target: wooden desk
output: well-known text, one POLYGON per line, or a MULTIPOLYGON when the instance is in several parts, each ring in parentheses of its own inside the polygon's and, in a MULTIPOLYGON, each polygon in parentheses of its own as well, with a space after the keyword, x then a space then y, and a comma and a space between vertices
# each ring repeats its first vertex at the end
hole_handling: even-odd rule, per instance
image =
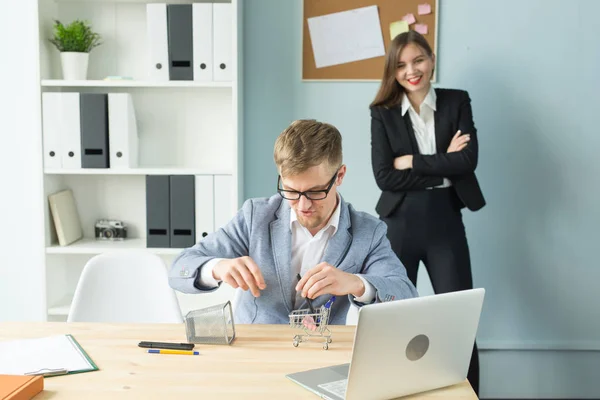
MULTIPOLYGON (((315 399, 319 397, 284 377, 289 373, 337 364, 350 362, 354 326, 332 326, 333 341, 328 350, 323 350, 321 343, 314 342, 302 343, 297 349, 291 344, 294 332, 288 325, 236 325, 237 338, 231 346, 218 346, 196 345, 200 356, 149 354, 137 345, 140 340, 186 342, 184 325, 172 324, 131 324, 57 323, 0 323, 0 341, 14 339, 39 337, 71 333, 99 367, 100 371, 71 375, 45 378, 45 390, 34 400, 93 399, 241 399, 315 399)), ((478 399, 467 381, 455 386, 405 398, 413 400, 420 399, 478 399)))

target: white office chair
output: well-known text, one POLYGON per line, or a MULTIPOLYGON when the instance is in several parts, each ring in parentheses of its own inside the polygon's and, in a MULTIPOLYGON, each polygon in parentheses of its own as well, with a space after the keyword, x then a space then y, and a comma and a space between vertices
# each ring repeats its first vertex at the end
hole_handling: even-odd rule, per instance
POLYGON ((159 256, 145 251, 132 251, 100 254, 91 258, 85 266, 77 286, 67 322, 101 322, 148 323, 182 323, 183 319, 175 291, 168 285, 168 276, 165 263, 159 256))

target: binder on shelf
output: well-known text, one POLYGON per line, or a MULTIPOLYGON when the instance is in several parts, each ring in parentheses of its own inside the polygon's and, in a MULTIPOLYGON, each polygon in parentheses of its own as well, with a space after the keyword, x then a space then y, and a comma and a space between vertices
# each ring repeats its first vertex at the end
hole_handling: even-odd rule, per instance
POLYGON ((214 231, 214 180, 213 175, 197 175, 195 178, 195 203, 196 231, 196 236, 195 241, 198 242, 214 231))
POLYGON ((234 204, 233 191, 233 179, 231 175, 214 175, 214 227, 215 231, 225 226, 232 217, 235 203, 234 204))
POLYGON ((167 5, 164 3, 151 3, 146 5, 147 31, 147 36, 149 79, 155 81, 169 81, 169 76, 168 36, 167 23, 167 5))
POLYGON ((170 248, 170 190, 169 175, 146 175, 146 246, 149 248, 170 248))
POLYGON ((195 177, 192 175, 175 175, 170 177, 170 246, 176 248, 182 248, 194 246, 196 237, 195 230, 195 177))
POLYGON ((44 168, 62 168, 61 160, 60 139, 62 128, 61 104, 62 98, 62 93, 54 93, 46 92, 42 94, 42 130, 43 142, 44 164, 44 168))
POLYGON ((193 67, 193 43, 192 14, 193 12, 191 4, 167 4, 167 11, 168 46, 169 68, 169 80, 193 80, 194 76, 193 67))
POLYGON ((232 11, 231 3, 213 3, 213 56, 214 66, 213 75, 215 81, 231 81, 233 76, 232 53, 232 11))
POLYGON ((109 151, 108 147, 109 143, 108 132, 108 105, 107 94, 103 93, 80 93, 80 122, 81 144, 81 152, 82 168, 109 168, 109 151))
POLYGON ((109 135, 109 160, 110 168, 134 168, 138 167, 138 138, 137 125, 134 106, 131 94, 127 93, 108 93, 108 113, 109 135))
POLYGON ((60 246, 66 246, 82 238, 83 232, 78 212, 72 191, 69 188, 56 193, 50 194, 48 198, 50 209, 60 246))
POLYGON ((62 134, 60 139, 61 147, 61 160, 62 168, 69 169, 82 169, 82 160, 81 151, 82 145, 81 141, 80 102, 79 93, 60 93, 61 102, 62 134))
POLYGON ((193 29, 193 76, 195 81, 213 81, 213 7, 212 3, 192 3, 193 29))

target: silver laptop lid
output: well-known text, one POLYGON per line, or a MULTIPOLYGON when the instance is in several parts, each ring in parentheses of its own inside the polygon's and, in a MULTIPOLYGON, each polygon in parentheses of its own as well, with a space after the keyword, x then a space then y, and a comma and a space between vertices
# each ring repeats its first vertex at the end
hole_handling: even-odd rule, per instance
POLYGON ((365 399, 389 399, 451 385, 464 381, 466 377, 478 326, 485 290, 480 288, 469 290, 370 305, 360 308, 346 393, 346 400, 365 399))

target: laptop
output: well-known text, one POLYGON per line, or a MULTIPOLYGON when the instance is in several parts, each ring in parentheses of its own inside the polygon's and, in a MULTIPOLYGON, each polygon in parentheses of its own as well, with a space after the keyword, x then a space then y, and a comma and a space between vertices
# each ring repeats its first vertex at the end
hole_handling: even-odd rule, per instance
POLYGON ((289 374, 286 377, 325 399, 335 400, 376 399, 390 399, 452 385, 465 381, 469 366, 486 289, 478 288, 468 290, 369 305, 360 307, 350 363, 289 374))

